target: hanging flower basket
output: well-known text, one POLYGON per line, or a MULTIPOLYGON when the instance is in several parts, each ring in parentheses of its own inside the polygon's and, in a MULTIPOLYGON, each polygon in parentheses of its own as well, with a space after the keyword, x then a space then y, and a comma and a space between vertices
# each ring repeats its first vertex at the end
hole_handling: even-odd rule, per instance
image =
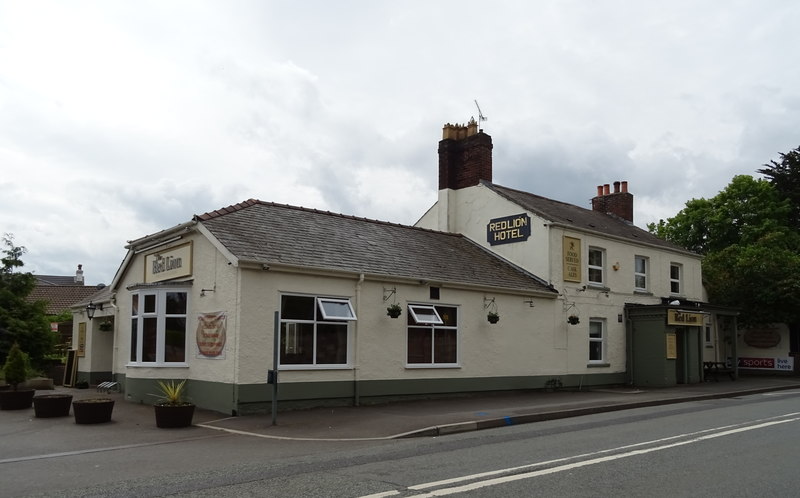
POLYGON ((487 319, 489 323, 494 324, 496 324, 499 320, 499 314, 495 312, 489 312, 487 315, 487 319))
POLYGON ((112 331, 113 329, 113 322, 110 320, 104 320, 106 321, 101 322, 99 326, 99 330, 104 331, 112 331))
POLYGON ((402 307, 397 304, 393 304, 387 307, 387 315, 394 319, 399 317, 400 316, 402 312, 402 307))
POLYGON ((568 323, 572 325, 575 325, 579 323, 580 321, 579 317, 575 315, 572 315, 568 317, 568 323))

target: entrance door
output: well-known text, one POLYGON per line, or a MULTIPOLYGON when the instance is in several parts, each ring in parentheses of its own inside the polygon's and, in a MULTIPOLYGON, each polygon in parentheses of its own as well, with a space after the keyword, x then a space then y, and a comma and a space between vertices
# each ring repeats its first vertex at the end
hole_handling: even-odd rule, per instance
POLYGON ((677 354, 676 365, 676 382, 679 384, 689 384, 702 382, 702 346, 701 327, 676 327, 677 354))
POLYGON ((676 367, 676 384, 686 384, 688 375, 687 369, 686 338, 686 328, 682 327, 676 327, 677 358, 675 363, 676 367))

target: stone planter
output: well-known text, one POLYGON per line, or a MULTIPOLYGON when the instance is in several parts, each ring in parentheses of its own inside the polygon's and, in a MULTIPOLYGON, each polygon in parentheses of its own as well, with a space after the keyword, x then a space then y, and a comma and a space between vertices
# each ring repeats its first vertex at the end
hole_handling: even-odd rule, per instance
POLYGON ((0 410, 13 410, 26 409, 32 407, 32 402, 35 392, 33 389, 22 389, 18 390, 8 390, 0 391, 0 410))
POLYGON ((195 405, 190 403, 173 405, 167 404, 158 404, 154 405, 156 424, 158 428, 177 428, 188 427, 192 425, 193 414, 195 409, 195 405))
POLYGON ((72 395, 66 394, 46 394, 33 397, 33 404, 35 417, 40 418, 47 418, 68 416, 70 412, 70 408, 72 400, 72 395))
POLYGON ((108 398, 91 398, 89 399, 77 400, 72 402, 74 418, 76 424, 93 424, 110 422, 115 400, 108 398))

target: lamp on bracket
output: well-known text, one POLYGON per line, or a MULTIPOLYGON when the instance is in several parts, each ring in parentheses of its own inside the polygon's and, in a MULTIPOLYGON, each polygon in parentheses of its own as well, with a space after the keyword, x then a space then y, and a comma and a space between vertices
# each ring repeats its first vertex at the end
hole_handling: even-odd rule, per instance
MULTIPOLYGON (((92 320, 98 307, 91 300, 90 302, 86 307, 85 309, 89 320, 92 320)), ((102 311, 102 304, 100 308, 102 311)))

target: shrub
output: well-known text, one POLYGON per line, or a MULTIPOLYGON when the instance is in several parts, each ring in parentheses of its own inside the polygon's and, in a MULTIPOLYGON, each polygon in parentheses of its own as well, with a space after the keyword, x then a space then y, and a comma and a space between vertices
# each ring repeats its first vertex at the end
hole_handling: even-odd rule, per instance
POLYGON ((15 391, 18 385, 26 380, 27 376, 27 370, 25 354, 21 350, 18 344, 14 343, 8 354, 4 368, 3 367, 6 382, 12 386, 15 391))

